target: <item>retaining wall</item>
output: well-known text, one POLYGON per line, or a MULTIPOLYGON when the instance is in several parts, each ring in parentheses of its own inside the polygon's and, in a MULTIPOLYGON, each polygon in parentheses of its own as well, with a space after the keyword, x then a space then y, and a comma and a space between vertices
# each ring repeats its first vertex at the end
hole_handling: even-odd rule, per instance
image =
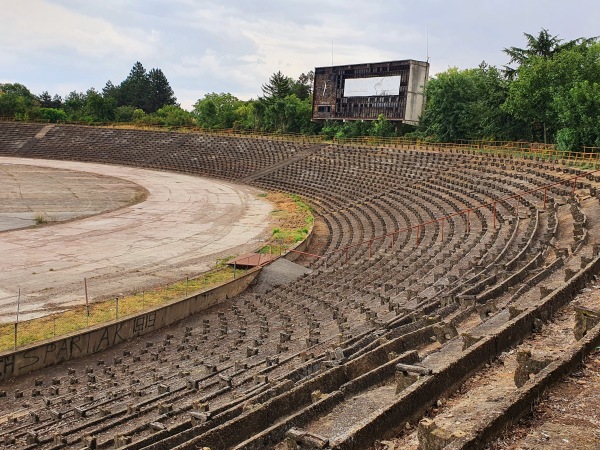
POLYGON ((254 280, 260 272, 260 268, 255 268, 233 280, 206 291, 171 304, 149 310, 139 314, 70 334, 11 351, 0 353, 0 382, 12 377, 24 374, 73 359, 91 355, 138 336, 141 336, 169 325, 207 309, 243 292, 254 280))
POLYGON ((283 257, 288 260, 293 262, 297 260, 303 254, 297 252, 306 252, 312 241, 314 226, 314 222, 308 233, 306 238, 301 242, 294 246, 290 248, 286 254, 283 257))

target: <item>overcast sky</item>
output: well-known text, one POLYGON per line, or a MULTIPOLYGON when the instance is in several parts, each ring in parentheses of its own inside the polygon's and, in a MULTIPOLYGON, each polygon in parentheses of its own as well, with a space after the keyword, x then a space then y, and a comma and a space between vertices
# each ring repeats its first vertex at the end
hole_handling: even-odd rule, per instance
POLYGON ((84 92, 91 87, 101 90, 108 79, 116 84, 125 79, 134 63, 140 60, 146 69, 159 68, 164 72, 183 108, 190 109, 198 99, 211 92, 229 92, 243 99, 256 98, 270 75, 279 70, 294 78, 317 67, 331 65, 333 55, 334 65, 404 59, 425 60, 428 34, 431 75, 455 66, 463 69, 477 66, 482 60, 499 67, 508 62, 501 49, 510 46, 525 46, 524 31, 536 35, 542 27, 564 39, 600 35, 600 2, 596 0, 307 0, 229 0, 213 1, 191 0, 0 0, 0 82, 17 82, 25 85, 36 95, 45 90, 63 96, 73 90, 84 92))

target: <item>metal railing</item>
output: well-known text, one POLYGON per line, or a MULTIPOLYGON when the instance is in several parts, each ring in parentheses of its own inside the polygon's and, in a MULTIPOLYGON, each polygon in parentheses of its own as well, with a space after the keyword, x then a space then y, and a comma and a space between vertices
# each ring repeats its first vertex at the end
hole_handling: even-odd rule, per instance
POLYGON ((345 264, 348 264, 350 259, 349 252, 353 249, 368 245, 369 247, 369 258, 373 256, 372 247, 374 242, 391 238, 391 251, 394 252, 396 243, 398 239, 398 234, 415 231, 415 247, 418 247, 421 241, 420 236, 427 226, 440 224, 441 232, 441 241, 444 242, 444 223, 450 219, 457 217, 464 216, 466 225, 465 232, 467 234, 471 231, 470 220, 471 213, 483 208, 488 209, 492 212, 492 226, 496 229, 496 224, 497 204, 514 200, 516 212, 518 215, 519 205, 523 196, 539 192, 543 192, 543 209, 546 209, 547 203, 547 196, 548 190, 554 187, 562 185, 568 185, 571 189, 571 195, 574 195, 578 181, 586 178, 591 175, 599 173, 600 169, 566 178, 562 180, 525 191, 495 199, 489 202, 481 203, 450 214, 409 226, 353 244, 318 255, 309 253, 302 254, 319 259, 326 258, 332 255, 340 253, 345 253, 345 264))
MULTIPOLYGON (((461 140, 457 142, 435 142, 426 140, 402 137, 378 137, 374 136, 350 137, 334 137, 330 139, 323 135, 310 135, 299 133, 283 133, 269 132, 257 130, 204 128, 196 126, 167 126, 121 122, 109 122, 97 123, 66 121, 59 121, 56 125, 70 125, 94 127, 154 131, 167 131, 185 133, 195 133, 219 136, 244 137, 277 141, 286 141, 308 143, 331 143, 346 146, 363 146, 386 147, 427 151, 460 151, 498 156, 525 158, 531 157, 549 160, 560 160, 578 163, 600 164, 600 147, 585 146, 580 150, 557 150, 553 144, 549 144, 521 141, 505 141, 461 140)), ((31 119, 23 122, 30 123, 41 123, 50 124, 47 120, 31 119)), ((9 122, 22 122, 13 118, 0 117, 0 121, 9 122)))

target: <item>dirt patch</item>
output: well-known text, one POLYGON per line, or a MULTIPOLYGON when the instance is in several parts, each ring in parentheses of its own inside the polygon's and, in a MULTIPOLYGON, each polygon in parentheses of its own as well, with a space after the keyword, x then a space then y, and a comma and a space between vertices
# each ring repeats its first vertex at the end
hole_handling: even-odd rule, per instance
MULTIPOLYGON (((259 197, 263 197, 273 204, 274 208, 271 213, 272 221, 271 235, 267 243, 268 246, 279 246, 287 248, 305 239, 313 226, 314 218, 311 209, 300 197, 279 192, 270 192, 266 194, 259 194, 259 197)), ((273 251, 270 247, 267 251, 273 251)))
POLYGON ((489 445, 491 450, 511 450, 524 449, 531 450, 540 448, 562 450, 571 448, 597 450, 600 446, 600 349, 587 359, 580 371, 575 372, 566 377, 559 383, 551 388, 547 395, 536 408, 531 416, 520 422, 508 432, 489 445))

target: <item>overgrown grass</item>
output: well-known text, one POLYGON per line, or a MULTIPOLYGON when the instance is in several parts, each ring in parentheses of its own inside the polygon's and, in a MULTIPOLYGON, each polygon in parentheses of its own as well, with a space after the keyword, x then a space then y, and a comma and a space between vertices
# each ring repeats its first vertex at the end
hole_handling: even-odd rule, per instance
POLYGON ((279 254, 292 247, 299 242, 303 241, 308 235, 314 221, 314 218, 311 207, 298 195, 289 195, 276 192, 272 192, 265 195, 266 199, 270 201, 275 205, 275 209, 270 213, 275 220, 276 224, 271 231, 271 236, 265 245, 260 250, 261 253, 270 253, 279 254))

